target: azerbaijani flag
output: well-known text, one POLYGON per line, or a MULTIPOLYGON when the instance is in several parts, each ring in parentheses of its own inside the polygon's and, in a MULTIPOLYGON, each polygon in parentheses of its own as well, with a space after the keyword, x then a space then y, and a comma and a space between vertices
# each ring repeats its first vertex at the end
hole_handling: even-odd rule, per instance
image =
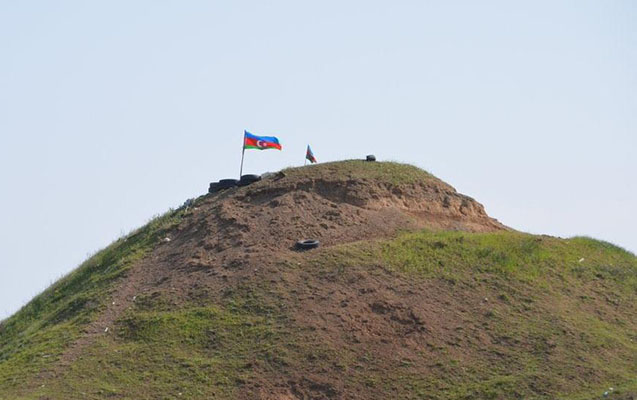
POLYGON ((244 131, 244 149, 257 149, 261 150, 270 149, 276 149, 281 150, 282 148, 279 143, 278 138, 274 137, 266 136, 257 136, 252 134, 247 131, 244 131))
POLYGON ((306 157, 304 157, 312 163, 317 163, 317 161, 309 145, 307 146, 306 157))

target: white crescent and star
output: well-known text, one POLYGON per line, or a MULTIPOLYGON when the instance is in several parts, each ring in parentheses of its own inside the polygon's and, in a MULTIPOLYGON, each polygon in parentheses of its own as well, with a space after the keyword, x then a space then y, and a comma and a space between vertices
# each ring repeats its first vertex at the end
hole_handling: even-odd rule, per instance
POLYGON ((258 146, 256 147, 262 148, 266 148, 267 146, 267 142, 266 142, 262 140, 257 140, 256 145, 258 146))

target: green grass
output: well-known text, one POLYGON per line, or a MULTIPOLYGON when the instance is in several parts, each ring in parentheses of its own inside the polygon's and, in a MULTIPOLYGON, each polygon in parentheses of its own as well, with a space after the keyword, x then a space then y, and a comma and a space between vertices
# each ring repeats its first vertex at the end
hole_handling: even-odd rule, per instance
POLYGON ((236 398, 242 390, 260 379, 284 380, 298 371, 339 373, 347 390, 370 394, 370 398, 433 399, 554 399, 579 400, 598 398, 608 386, 616 387, 613 397, 637 392, 637 257, 613 245, 588 238, 563 239, 512 232, 484 233, 444 232, 403 233, 394 239, 351 243, 297 255, 281 265, 285 274, 312 277, 314 285, 322 281, 340 285, 338 292, 349 293, 351 283, 362 276, 382 282, 421 282, 453 295, 445 312, 456 313, 464 331, 452 337, 431 338, 407 360, 379 354, 355 342, 343 347, 325 341, 310 328, 297 325, 293 309, 298 302, 296 288, 268 281, 226 287, 220 298, 199 291, 189 302, 176 304, 168 293, 150 293, 139 297, 134 306, 117 320, 110 334, 100 336, 55 379, 38 379, 39 372, 49 370, 62 352, 101 309, 115 281, 157 244, 164 233, 180 219, 180 212, 174 212, 101 251, 2 324, 0 339, 0 399, 80 398, 85 399, 167 399, 190 398, 223 399, 236 398), (485 307, 473 307, 486 296, 485 307), (427 365, 427 374, 413 372, 427 365))
POLYGON ((82 330, 97 314, 102 308, 115 281, 125 276, 129 268, 144 257, 159 241, 162 234, 180 219, 182 211, 174 211, 155 219, 146 226, 115 242, 86 261, 76 269, 36 297, 15 314, 0 324, 0 389, 0 399, 4 399, 2 392, 19 393, 33 381, 33 377, 52 366, 70 343, 74 342, 81 334, 82 330))
POLYGON ((441 182, 431 174, 417 167, 411 165, 394 162, 369 162, 358 160, 343 161, 324 163, 302 167, 287 168, 282 171, 287 175, 293 177, 334 179, 336 176, 339 180, 348 179, 360 179, 396 185, 405 184, 411 184, 419 182, 441 182))
MULTIPOLYGON (((443 344, 437 357, 438 367, 425 377, 395 368, 378 375, 366 375, 365 379, 379 389, 401 393, 401 398, 452 399, 554 398, 565 399, 596 399, 606 386, 620 387, 626 393, 637 393, 637 259, 633 254, 611 244, 587 238, 562 239, 511 232, 482 233, 446 232, 418 232, 399 235, 396 239, 354 243, 331 248, 312 256, 311 264, 317 274, 345 282, 353 275, 359 274, 362 266, 374 274, 384 269, 416 281, 439 282, 461 298, 489 297, 488 310, 485 314, 463 313, 462 318, 468 326, 477 326, 483 333, 505 344, 462 343, 467 359, 459 361, 450 356, 457 347, 443 344)), ((455 304, 449 306, 452 313, 469 305, 455 304)))
POLYGON ((250 364, 263 360, 275 363, 279 353, 274 351, 280 339, 275 320, 244 314, 214 306, 160 312, 143 312, 131 313, 118 321, 115 338, 106 336, 98 340, 66 373, 59 383, 39 391, 38 395, 85 393, 86 398, 100 398, 107 396, 135 399, 177 398, 179 392, 187 398, 228 398, 238 386, 248 378, 250 364))
POLYGON ((422 232, 402 235, 398 239, 384 243, 380 246, 383 259, 396 269, 429 277, 445 277, 462 279, 476 273, 490 273, 509 278, 531 282, 549 283, 553 279, 577 278, 583 281, 600 280, 611 281, 625 292, 637 292, 637 263, 634 255, 620 248, 607 243, 580 237, 567 240, 512 232, 503 232, 479 234, 470 234, 459 232, 422 232))
POLYGON ((286 368, 288 364, 288 348, 294 346, 294 334, 290 333, 289 323, 284 314, 271 300, 262 297, 267 287, 235 288, 224 293, 224 303, 201 306, 195 301, 167 310, 161 296, 151 296, 158 309, 153 309, 148 301, 137 305, 117 320, 111 335, 102 335, 58 378, 24 396, 24 399, 47 397, 97 399, 113 397, 123 399, 165 399, 188 398, 222 399, 233 398, 240 387, 253 379, 253 366, 265 366, 266 370, 286 368))

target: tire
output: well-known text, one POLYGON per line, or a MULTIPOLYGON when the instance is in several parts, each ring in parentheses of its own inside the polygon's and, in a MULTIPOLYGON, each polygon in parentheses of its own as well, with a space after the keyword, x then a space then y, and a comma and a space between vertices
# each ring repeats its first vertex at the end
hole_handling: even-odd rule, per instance
POLYGON ((226 189, 230 188, 235 187, 237 186, 238 180, 236 179, 221 179, 217 184, 218 189, 226 189))
POLYGON ((247 175, 242 175, 240 180, 239 180, 237 185, 240 186, 246 186, 261 180, 261 175, 249 174, 247 175))
POLYGON ((217 182, 211 182, 208 191, 208 193, 215 193, 220 190, 218 186, 219 186, 217 182))
POLYGON ((296 243, 296 248, 299 250, 307 250, 317 248, 319 247, 320 243, 318 240, 309 239, 307 240, 301 240, 296 243))
POLYGON ((366 161, 372 162, 376 161, 376 157, 373 155, 367 155, 366 157, 366 161))

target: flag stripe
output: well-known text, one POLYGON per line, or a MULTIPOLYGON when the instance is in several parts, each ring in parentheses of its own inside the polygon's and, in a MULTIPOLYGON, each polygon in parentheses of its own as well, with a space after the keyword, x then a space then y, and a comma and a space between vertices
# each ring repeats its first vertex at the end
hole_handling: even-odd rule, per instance
POLYGON ((274 137, 266 136, 260 136, 254 135, 250 133, 247 131, 245 131, 245 136, 246 140, 248 139, 252 139, 256 141, 259 140, 279 144, 278 138, 274 137))
POLYGON ((264 147, 260 147, 255 144, 245 144, 244 148, 247 149, 256 149, 260 150, 273 149, 281 150, 283 148, 279 145, 273 144, 268 144, 270 145, 264 147))
POLYGON ((281 151, 282 147, 279 143, 278 138, 274 137, 266 136, 257 136, 250 133, 244 130, 244 149, 257 149, 261 150, 270 149, 277 149, 281 151))

